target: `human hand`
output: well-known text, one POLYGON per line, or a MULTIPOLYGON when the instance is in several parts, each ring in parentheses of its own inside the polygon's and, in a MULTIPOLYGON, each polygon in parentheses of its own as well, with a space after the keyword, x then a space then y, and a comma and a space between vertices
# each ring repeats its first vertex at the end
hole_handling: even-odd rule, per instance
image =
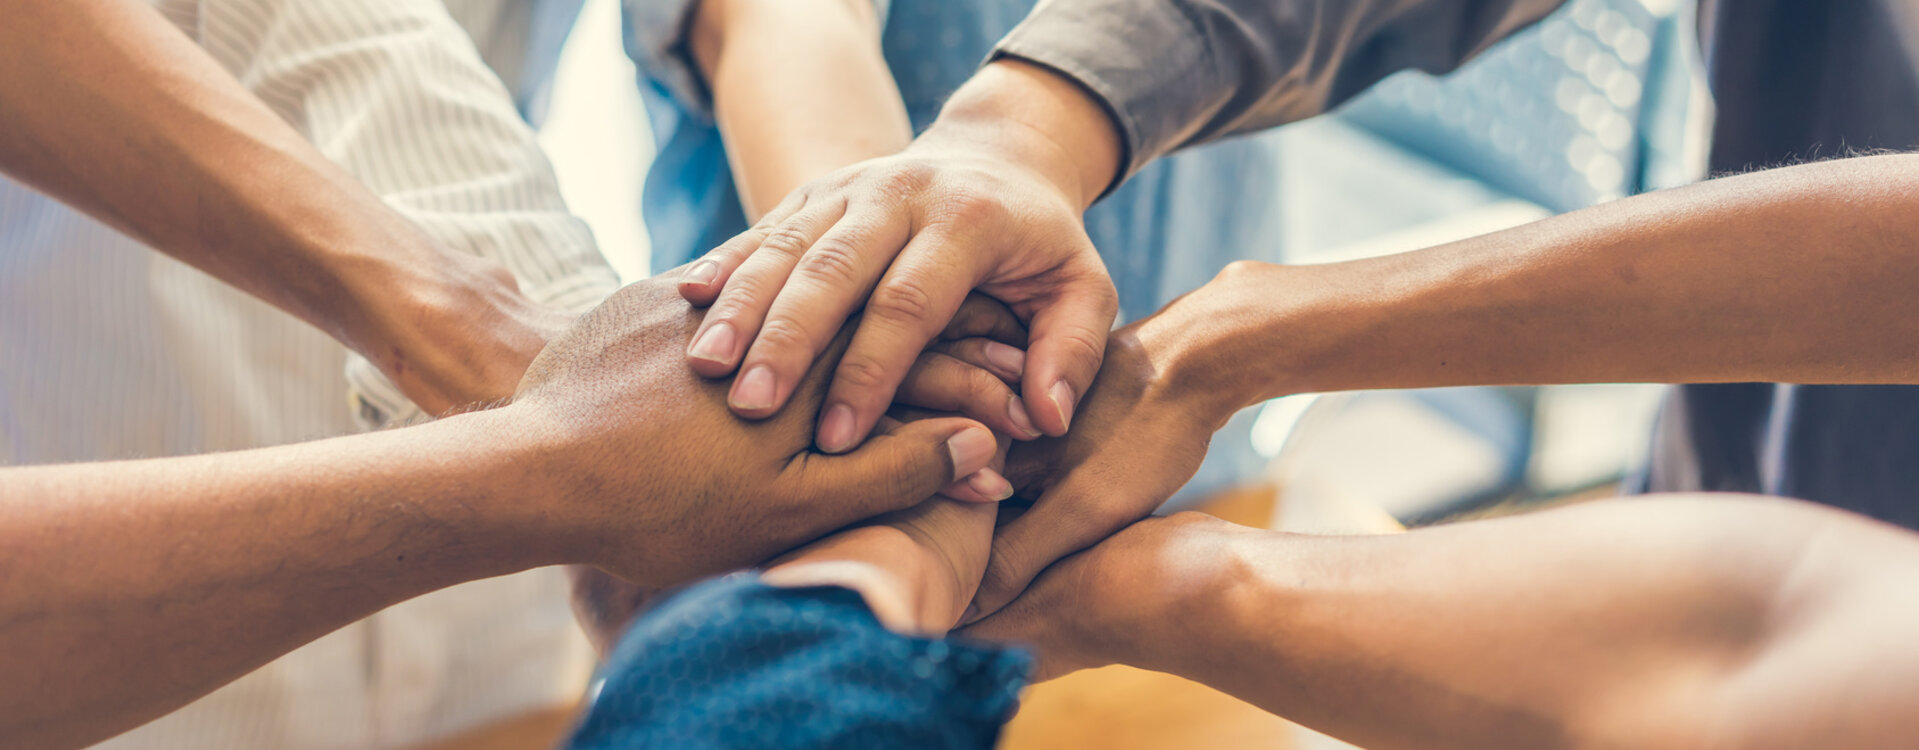
POLYGON ((1229 552, 1233 540, 1258 531, 1203 514, 1188 512, 1136 522, 1088 549, 1059 560, 1044 571, 1007 606, 959 630, 960 635, 994 641, 1020 643, 1033 647, 1039 656, 1034 681, 1042 681, 1083 669, 1118 663, 1157 669, 1154 645, 1181 641, 1180 619, 1190 613, 1186 602, 1204 601, 1232 585, 1234 572, 1229 552))
MULTIPOLYGON (((995 408, 1012 397, 1008 386, 1017 383, 1023 368, 1024 329, 1001 304, 976 295, 969 298, 939 341, 925 352, 901 388, 899 406, 910 407, 923 419, 931 412, 987 412, 986 419, 1004 419, 1004 412, 995 408)), ((615 642, 654 590, 621 579, 591 566, 569 567, 574 613, 591 641, 602 653, 615 642)), ((946 497, 983 503, 1003 499, 1012 490, 998 474, 981 473, 941 490, 946 497)), ((895 525, 924 532, 915 536, 931 540, 946 538, 931 531, 958 512, 927 513, 916 508, 893 515, 895 525)), ((984 564, 993 515, 984 513, 984 534, 980 535, 977 560, 964 567, 971 572, 964 578, 963 594, 952 608, 955 616, 975 592, 984 564)), ((1003 440, 991 468, 1002 468, 1006 444, 1003 440)), ((900 550, 901 559, 926 550, 926 546, 900 550)), ((887 417, 882 421, 889 432, 900 423, 887 417)), ((945 588, 960 591, 958 582, 945 588)))
POLYGON ((865 305, 858 332, 836 368, 817 435, 822 450, 838 453, 859 444, 878 421, 918 355, 974 289, 1003 301, 1030 324, 1031 340, 1018 402, 1008 403, 1006 420, 1020 439, 1064 434, 1096 372, 1117 305, 1115 290, 1083 229, 1080 213, 1110 183, 1118 161, 1117 131, 1100 106, 1068 80, 1023 62, 1001 61, 988 66, 952 98, 936 124, 901 154, 856 164, 799 189, 749 230, 687 267, 680 284, 686 300, 711 309, 686 353, 696 372, 712 378, 739 372, 728 397, 733 411, 753 419, 777 415, 848 316, 865 305))
POLYGON ((726 410, 724 387, 693 376, 678 357, 700 319, 673 290, 670 281, 651 280, 624 288, 554 341, 535 360, 509 410, 534 444, 550 447, 538 484, 550 487, 554 515, 569 528, 569 559, 591 562, 638 586, 657 588, 752 564, 846 523, 914 505, 963 476, 998 484, 990 495, 1003 497, 1011 491, 995 472, 982 472, 998 448, 993 433, 973 421, 957 418, 931 419, 898 426, 844 457, 811 452, 811 428, 825 385, 826 372, 846 341, 843 335, 798 388, 794 410, 762 422, 743 422, 726 410))
POLYGON ((1062 557, 1088 547, 1151 513, 1190 479, 1203 460, 1211 437, 1238 407, 1188 367, 1187 348, 1193 339, 1194 319, 1210 316, 1205 295, 1198 293, 1177 300, 1159 313, 1113 332, 1102 369, 1082 405, 1081 415, 1069 435, 1014 446, 1005 473, 1024 497, 1037 497, 1031 509, 997 528, 992 557, 969 619, 990 614, 1015 598, 1037 574, 1062 557))
MULTIPOLYGON (((940 636, 956 624, 963 610, 975 594, 986 565, 996 515, 994 505, 935 497, 917 506, 886 515, 833 535, 771 563, 762 578, 770 584, 783 586, 842 585, 860 592, 881 623, 896 631, 933 636, 940 636)), ((1005 456, 1003 443, 996 463, 1005 456)), ((883 426, 893 421, 883 417, 883 426)))
MULTIPOLYGON (((343 342, 362 354, 425 414, 437 416, 477 404, 492 403, 512 396, 527 368, 544 346, 572 324, 574 316, 536 303, 522 294, 512 273, 492 260, 445 251, 429 272, 401 280, 388 277, 384 293, 366 296, 356 303, 353 317, 361 320, 343 342)), ((389 274, 405 274, 408 269, 388 268, 389 274)))

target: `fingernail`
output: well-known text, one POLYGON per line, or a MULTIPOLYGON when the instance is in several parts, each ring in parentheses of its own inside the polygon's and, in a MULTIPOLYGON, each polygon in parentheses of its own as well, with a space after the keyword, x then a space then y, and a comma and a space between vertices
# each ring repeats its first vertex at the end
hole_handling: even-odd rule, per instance
POLYGON ((733 408, 741 410, 759 410, 773 408, 775 397, 775 385, 773 372, 766 365, 759 365, 752 368, 742 375, 735 387, 732 402, 733 408))
POLYGON ((1018 379, 1023 373, 1026 356, 1024 351, 1016 347, 1001 343, 988 341, 984 346, 984 356, 990 365, 1000 372, 996 373, 1008 379, 1018 379))
POLYGON ((997 443, 990 431, 976 428, 967 428, 951 436, 946 443, 956 476, 967 476, 985 469, 997 449, 997 443))
POLYGON ((989 468, 976 472, 967 478, 966 485, 975 492, 996 502, 1004 500, 1012 496, 1014 490, 1009 481, 998 473, 989 468))
POLYGON ((1063 380, 1056 382, 1049 391, 1049 397, 1058 411, 1063 426, 1069 427, 1073 413, 1075 402, 1075 395, 1072 387, 1063 380))
POLYGON ((1035 439, 1040 436, 1040 432, 1032 421, 1020 398, 1016 395, 1009 397, 1007 408, 1008 418, 1019 432, 1022 439, 1035 439))
POLYGON ((831 407, 822 421, 819 429, 818 440, 822 450, 829 453, 840 453, 852 448, 855 440, 854 433, 855 428, 853 411, 849 406, 839 404, 831 407))
POLYGON ((701 260, 683 270, 681 284, 699 284, 704 285, 712 283, 717 277, 719 270, 719 264, 712 260, 701 260))
POLYGON ((728 365, 732 363, 736 341, 735 331, 730 323, 722 321, 714 324, 698 337, 689 349, 688 357, 728 365))

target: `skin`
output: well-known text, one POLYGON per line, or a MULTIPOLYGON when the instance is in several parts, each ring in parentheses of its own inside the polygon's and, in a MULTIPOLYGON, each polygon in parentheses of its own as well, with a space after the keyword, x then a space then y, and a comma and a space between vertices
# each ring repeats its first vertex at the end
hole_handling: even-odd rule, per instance
MULTIPOLYGON (((723 137, 748 220, 757 220, 798 186, 851 163, 896 152, 911 142, 913 129, 881 49, 879 19, 870 0, 701 0, 696 7, 689 36, 691 53, 712 95, 715 119, 723 137)), ((689 278, 705 269, 689 268, 689 278)))
POLYGON ((935 124, 900 155, 865 161, 802 187, 752 229, 707 256, 721 268, 714 283, 681 285, 695 305, 713 301, 709 322, 764 332, 746 355, 729 404, 749 417, 775 413, 790 368, 809 360, 816 331, 857 305, 878 277, 853 346, 836 371, 828 408, 849 403, 858 433, 893 390, 890 381, 949 308, 948 291, 976 287, 1007 302, 1034 330, 1020 395, 1045 439, 1016 448, 1006 470, 1036 508, 1000 530, 975 617, 1005 606, 1047 565, 1144 517, 1195 472, 1210 436, 1235 410, 1287 393, 1373 388, 1628 381, 1919 383, 1919 302, 1908 292, 1919 274, 1919 155, 1873 156, 1779 169, 1629 199, 1451 245, 1378 259, 1314 267, 1235 264, 1204 288, 1108 338, 1092 336, 1105 326, 1070 324, 1048 295, 1070 286, 1080 300, 1100 299, 1110 322, 1110 283, 1084 284, 1076 260, 1051 266, 1061 247, 1075 260, 1085 237, 1079 214, 1116 176, 1116 128, 1106 113, 1068 78, 1017 60, 989 63, 953 97, 935 124), (740 394, 763 362, 775 387, 769 408, 742 409, 740 394))
POLYGON ((1240 527, 1195 513, 1144 521, 1048 569, 1016 604, 963 631, 968 635, 1038 644, 1044 676, 1115 662, 1166 671, 1205 683, 1313 728, 1370 748, 1783 748, 1900 746, 1919 728, 1919 660, 1903 645, 1919 622, 1919 535, 1807 502, 1732 496, 1656 496, 1431 528, 1393 536, 1311 537, 1240 527))
MULTIPOLYGON (((712 95, 715 114, 749 221, 759 219, 798 187, 850 164, 898 152, 913 140, 905 107, 881 50, 879 20, 868 0, 703 0, 696 7, 689 36, 691 53, 712 95)), ((998 387, 996 398, 971 399, 958 410, 1004 434, 1027 440, 1041 435, 1016 391, 1020 375, 1009 384, 998 387)), ((747 342, 731 322, 717 321, 704 327, 688 350, 689 363, 704 376, 721 377, 732 372, 747 342)), ((683 288, 698 305, 713 303, 720 264, 710 259, 691 264, 681 275, 683 288)), ((850 446, 846 423, 830 412, 822 421, 820 445, 834 451, 850 446)), ((986 345, 998 372, 1024 372, 1026 352, 1015 347, 986 345)), ((917 393, 896 392, 878 403, 882 412, 893 400, 915 403, 917 393)), ((955 408, 950 405, 920 404, 934 408, 955 408)))
MULTIPOLYGON (((994 505, 935 497, 917 506, 875 518, 794 551, 766 565, 761 580, 775 586, 841 585, 860 592, 881 624, 897 632, 934 638, 943 636, 958 623, 965 608, 976 593, 986 567, 998 508, 994 505)), ((992 464, 1002 465, 1010 440, 1002 439, 992 464)), ((901 422, 890 417, 882 419, 881 430, 896 430, 901 422)), ((939 418, 938 413, 913 411, 916 419, 939 418)))
MULTIPOLYGON (((1009 311, 997 303, 978 296, 969 299, 939 340, 928 347, 901 390, 903 400, 892 412, 922 419, 976 411, 978 405, 999 403, 1007 387, 1021 376, 1017 366, 1007 369, 994 361, 993 352, 1003 349, 1019 352, 1026 333, 1009 311)), ((576 566, 568 570, 572 581, 574 611, 591 641, 603 655, 616 644, 630 622, 658 586, 643 580, 631 580, 592 566, 576 566)), ((1004 445, 991 465, 939 490, 942 498, 989 504, 1010 497, 1014 488, 999 472, 1004 460, 1004 445)), ((964 585, 968 600, 978 585, 976 573, 964 585)), ((901 423, 890 416, 883 421, 887 432, 895 431, 901 423)), ((851 331, 843 331, 841 347, 851 331)))
POLYGON ((896 632, 933 637, 941 636, 953 627, 977 586, 989 552, 994 515, 992 506, 936 498, 919 506, 828 537, 769 566, 761 579, 772 585, 794 587, 838 585, 859 591, 882 624, 896 632))
POLYGON ((429 414, 510 395, 528 363, 569 320, 524 298, 511 274, 494 262, 441 247, 322 154, 144 1, 84 0, 57 3, 0 0, 0 12, 10 20, 0 32, 0 171, 306 321, 365 356, 429 414))
POLYGON ((849 449, 869 434, 921 349, 943 327, 968 293, 977 290, 1009 305, 1031 329, 1028 365, 1019 390, 1027 416, 1040 434, 1063 435, 1095 374, 1117 307, 1117 294, 1081 224, 1080 214, 1110 183, 1118 162, 1118 136, 1101 107, 1071 82, 1025 63, 1004 60, 988 65, 949 100, 937 122, 899 154, 861 162, 821 177, 795 191, 746 232, 710 252, 682 290, 689 301, 711 307, 708 328, 726 327, 725 344, 691 357, 704 375, 737 374, 728 402, 742 417, 766 418, 782 410, 799 378, 850 314, 864 309, 853 343, 836 372, 819 432, 820 445, 830 451, 849 449), (1081 139, 1070 144, 1056 140, 1062 133, 1081 139))
POLYGON ((919 504, 955 479, 984 469, 999 450, 992 432, 969 420, 941 417, 904 424, 844 457, 813 453, 811 429, 831 365, 824 363, 808 378, 801 407, 777 419, 743 423, 726 410, 724 388, 689 373, 678 355, 700 320, 666 280, 624 289, 541 352, 512 404, 412 428, 253 451, 145 461, 0 469, 0 572, 0 663, 13 678, 0 683, 0 746, 73 747, 97 741, 163 714, 326 632, 394 603, 455 583, 553 564, 593 565, 642 586, 663 587, 759 562, 854 521, 919 504))
POLYGON ((1505 231, 1421 251, 1339 264, 1294 267, 1242 262, 1153 316, 1114 333, 1109 363, 1088 399, 1081 427, 1064 439, 1019 446, 1006 471, 1025 496, 1038 498, 1033 512, 1002 528, 978 607, 988 613, 1010 601, 1038 571, 1062 554, 1086 547, 1151 512, 1196 472, 1208 437, 1239 409, 1290 393, 1364 389, 1597 382, 1716 382, 1919 383, 1919 302, 1909 293, 1919 276, 1919 156, 1895 155, 1850 159, 1760 172, 1622 200, 1505 231), (1124 437, 1141 434, 1164 436, 1149 443, 1124 437))

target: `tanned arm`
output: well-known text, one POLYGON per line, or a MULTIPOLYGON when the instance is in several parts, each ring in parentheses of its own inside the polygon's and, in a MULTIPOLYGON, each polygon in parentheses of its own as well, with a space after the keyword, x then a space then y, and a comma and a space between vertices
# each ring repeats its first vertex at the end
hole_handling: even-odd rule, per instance
POLYGON ((1378 537, 1312 537, 1245 528, 1195 514, 1145 521, 1046 572, 1014 605, 968 630, 973 634, 1038 642, 1051 673, 1117 661, 1201 681, 1300 723, 1370 748, 1761 748, 1890 747, 1919 731, 1919 661, 1905 645, 1919 621, 1919 535, 1830 509, 1775 499, 1670 496, 1617 501, 1378 537))
MULTIPOLYGON (((725 409, 723 389, 686 372, 678 355, 698 320, 667 281, 629 285, 542 352, 512 405, 401 430, 244 452, 132 462, 0 469, 0 673, 0 747, 71 747, 97 742, 184 704, 290 649, 386 606, 451 584, 551 564, 589 564, 655 589, 759 562, 854 521, 916 505, 956 479, 984 468, 998 449, 992 432, 970 421, 945 417, 905 424, 846 457, 814 454, 808 415, 747 424, 725 409)), ((802 394, 816 411, 826 383, 822 366, 802 394)))
POLYGON ((913 135, 900 94, 880 50, 880 21, 870 0, 701 0, 693 21, 690 48, 714 98, 715 116, 722 132, 748 219, 757 220, 797 187, 821 175, 865 159, 895 153, 908 144, 913 135))
POLYGON ((1838 160, 1748 174, 1606 204, 1518 228, 1417 252, 1325 266, 1286 267, 1244 263, 1168 310, 1162 323, 1171 331, 1191 321, 1182 346, 1190 374, 1234 407, 1293 392, 1483 384, 1537 384, 1591 382, 1694 382, 1919 383, 1919 257, 1919 155, 1890 155, 1838 160))
POLYGON ((79 0, 58 3, 0 0, 0 13, 8 17, 0 42, 0 170, 190 265, 195 266, 312 324, 370 359, 429 413, 509 394, 531 357, 566 320, 524 298, 511 274, 497 263, 442 247, 324 155, 145 1, 79 0))

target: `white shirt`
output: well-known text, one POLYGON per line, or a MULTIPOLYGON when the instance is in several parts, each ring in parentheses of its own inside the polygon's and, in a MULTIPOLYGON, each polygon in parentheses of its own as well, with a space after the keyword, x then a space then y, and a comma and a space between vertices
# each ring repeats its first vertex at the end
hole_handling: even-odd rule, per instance
MULTIPOLYGON (((337 435, 359 429, 355 416, 373 412, 402 420, 415 410, 371 367, 295 319, 17 184, 0 180, 0 464, 87 461, 233 450, 337 435)), ((485 66, 467 35, 435 0, 155 0, 155 5, 269 106, 440 242, 505 262, 536 300, 575 310, 588 308, 618 285, 583 223, 565 211, 550 168, 497 78, 485 66)), ((591 658, 570 617, 559 571, 546 570, 469 584, 410 601, 327 636, 159 721, 105 743, 108 748, 396 748, 444 736, 495 719, 571 699, 584 682, 591 658)), ((467 17, 486 17, 484 0, 469 0, 467 17)))

